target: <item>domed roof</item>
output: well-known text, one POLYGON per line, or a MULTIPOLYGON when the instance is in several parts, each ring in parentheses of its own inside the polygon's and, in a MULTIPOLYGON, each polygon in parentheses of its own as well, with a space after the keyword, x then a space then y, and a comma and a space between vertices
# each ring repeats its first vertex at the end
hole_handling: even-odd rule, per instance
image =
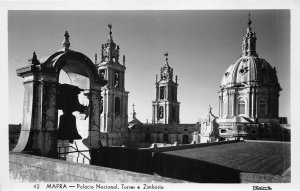
POLYGON ((230 65, 224 74, 221 83, 221 88, 223 88, 244 85, 267 85, 274 86, 279 85, 276 73, 276 67, 272 68, 270 64, 265 60, 257 57, 249 56, 243 56, 237 60, 233 65, 230 65))
POLYGON ((234 64, 230 65, 223 75, 221 83, 221 89, 231 87, 248 85, 253 86, 257 86, 255 85, 262 86, 260 85, 278 87, 280 91, 281 89, 277 79, 276 68, 272 68, 271 66, 265 59, 259 58, 256 52, 256 35, 252 32, 250 16, 249 17, 247 32, 243 38, 242 51, 242 55, 234 64))

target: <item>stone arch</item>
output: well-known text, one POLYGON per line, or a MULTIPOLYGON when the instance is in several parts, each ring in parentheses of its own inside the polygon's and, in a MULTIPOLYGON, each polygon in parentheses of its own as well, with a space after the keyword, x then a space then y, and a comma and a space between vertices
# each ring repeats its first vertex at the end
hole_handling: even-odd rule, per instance
POLYGON ((98 89, 100 84, 100 80, 97 69, 96 68, 94 64, 88 57, 83 54, 79 52, 71 51, 64 53, 54 58, 56 60, 46 60, 45 65, 49 66, 50 64, 55 72, 56 79, 58 80, 60 70, 67 70, 66 73, 75 73, 80 74, 90 79, 90 89, 98 89))
POLYGON ((14 152, 29 151, 34 151, 40 155, 44 156, 57 157, 57 137, 56 133, 58 125, 57 120, 58 116, 57 107, 57 91, 59 83, 59 75, 61 70, 65 71, 73 82, 75 84, 79 84, 75 75, 79 75, 83 76, 89 80, 88 91, 89 89, 88 98, 90 103, 89 112, 89 135, 87 139, 83 140, 85 144, 89 146, 89 148, 99 148, 101 143, 99 140, 100 134, 99 126, 100 127, 101 86, 104 85, 104 81, 100 81, 96 67, 90 59, 82 53, 69 50, 57 52, 43 60, 38 61, 35 54, 35 52, 31 61, 32 65, 17 70, 18 75, 24 78, 24 84, 25 92, 24 90, 23 121, 20 136, 17 146, 13 150, 14 152))

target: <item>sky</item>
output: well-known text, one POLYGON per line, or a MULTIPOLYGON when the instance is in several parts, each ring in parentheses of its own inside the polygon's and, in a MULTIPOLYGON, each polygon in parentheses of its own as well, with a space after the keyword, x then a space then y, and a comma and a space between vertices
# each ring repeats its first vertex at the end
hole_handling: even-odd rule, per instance
POLYGON ((155 75, 160 73, 160 69, 165 63, 164 53, 168 52, 169 64, 174 70, 174 75, 178 75, 178 100, 180 104, 180 123, 194 123, 206 117, 209 104, 213 108, 212 112, 218 116, 218 94, 222 77, 226 69, 240 57, 241 53, 242 38, 246 31, 249 11, 251 15, 252 29, 257 35, 257 50, 259 57, 266 59, 271 65, 276 67, 279 82, 283 90, 280 93, 279 104, 279 115, 290 118, 291 95, 290 80, 290 12, 286 10, 195 10, 127 11, 32 11, 8 10, 8 44, 9 124, 22 123, 23 99, 24 90, 21 77, 16 76, 16 69, 26 66, 33 52, 36 51, 38 59, 54 53, 62 47, 61 43, 66 29, 70 35, 71 49, 86 54, 93 62, 95 53, 100 55, 101 45, 107 41, 109 29, 107 25, 112 23, 112 33, 115 43, 120 46, 120 58, 124 54, 126 58, 125 89, 129 92, 128 107, 129 121, 131 118, 132 106, 134 102, 138 120, 145 122, 152 119, 152 102, 155 98, 155 75))

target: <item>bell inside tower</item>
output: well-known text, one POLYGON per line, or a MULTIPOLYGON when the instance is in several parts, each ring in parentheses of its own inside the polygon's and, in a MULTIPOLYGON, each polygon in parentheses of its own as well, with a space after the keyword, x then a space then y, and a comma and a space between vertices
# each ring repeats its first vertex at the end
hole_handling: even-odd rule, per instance
MULTIPOLYGON (((59 76, 59 92, 57 95, 60 102, 58 105, 58 152, 61 153, 61 158, 65 158, 66 160, 75 162, 80 160, 77 158, 82 155, 79 155, 74 151, 84 152, 85 157, 90 158, 87 146, 82 141, 87 138, 89 134, 89 116, 88 112, 89 102, 89 94, 90 82, 89 78, 85 72, 83 68, 77 66, 75 67, 71 65, 65 65, 61 70, 59 76)), ((89 161, 87 159, 85 163, 89 161)))

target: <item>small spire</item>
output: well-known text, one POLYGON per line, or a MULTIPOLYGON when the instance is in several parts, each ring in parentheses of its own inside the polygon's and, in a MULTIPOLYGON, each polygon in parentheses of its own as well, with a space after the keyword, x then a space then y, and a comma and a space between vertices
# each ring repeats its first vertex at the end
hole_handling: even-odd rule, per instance
POLYGON ((209 113, 208 114, 209 122, 211 122, 210 118, 211 112, 212 107, 209 105, 208 109, 209 113))
POLYGON ((167 52, 163 55, 166 56, 166 65, 168 65, 168 52, 167 52))
POLYGON ((37 56, 35 50, 33 53, 33 57, 32 58, 33 60, 37 60, 37 56))
POLYGON ((40 64, 37 58, 36 52, 34 51, 31 59, 28 60, 30 65, 39 65, 40 64))
POLYGON ((212 107, 209 105, 208 107, 209 113, 211 113, 212 107))
POLYGON ((252 30, 251 26, 252 22, 250 17, 250 13, 248 13, 247 31, 244 37, 243 36, 242 51, 242 56, 258 56, 256 52, 256 36, 255 32, 252 32, 252 30))
POLYGON ((177 74, 175 77, 176 84, 178 80, 177 74))
POLYGON ((125 55, 123 55, 123 66, 125 66, 125 55))
POLYGON ((64 39, 62 43, 63 47, 65 51, 69 49, 70 46, 69 37, 68 31, 66 31, 64 35, 64 39))
POLYGON ((132 104, 133 108, 133 114, 132 112, 133 116, 133 119, 137 118, 136 117, 136 113, 134 107, 135 106, 133 102, 133 106, 132 104))
POLYGON ((97 53, 95 53, 95 64, 97 64, 97 53))
POLYGON ((252 20, 251 22, 250 15, 250 11, 248 14, 248 23, 247 23, 249 28, 251 28, 252 20))
POLYGON ((112 32, 111 30, 112 28, 112 24, 110 23, 109 22, 108 26, 110 30, 109 34, 111 39, 112 36, 112 32))

